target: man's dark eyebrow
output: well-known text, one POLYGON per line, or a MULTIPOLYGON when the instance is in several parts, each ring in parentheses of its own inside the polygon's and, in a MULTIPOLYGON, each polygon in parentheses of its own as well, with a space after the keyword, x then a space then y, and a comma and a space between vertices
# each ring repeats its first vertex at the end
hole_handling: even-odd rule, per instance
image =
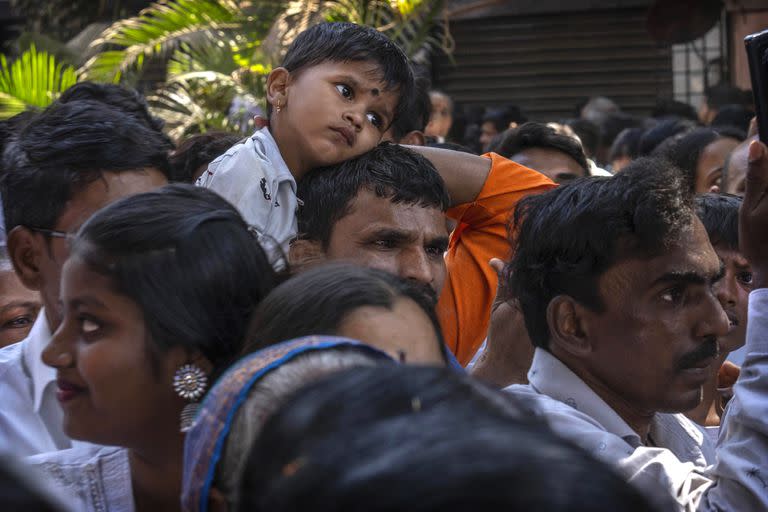
POLYGON ((390 228, 380 228, 366 234, 366 238, 370 239, 375 238, 384 238, 389 240, 401 242, 410 241, 415 238, 414 234, 407 231, 390 228))
POLYGON ((360 82, 356 78, 351 75, 343 74, 345 75, 340 75, 337 77, 337 81, 340 81, 345 82, 349 85, 356 89, 360 89, 361 87, 360 82))
POLYGON ((696 271, 673 271, 665 273, 653 282, 653 286, 666 283, 683 283, 707 285, 713 284, 720 280, 725 275, 725 265, 721 262, 717 272, 709 276, 700 273, 696 271))
POLYGON ((4 312, 14 308, 20 307, 32 309, 39 308, 40 304, 33 301, 16 301, 9 303, 4 306, 0 308, 0 312, 4 312))
POLYGON ((439 247, 444 251, 448 248, 449 242, 449 237, 445 236, 438 236, 428 241, 426 245, 433 247, 439 247))

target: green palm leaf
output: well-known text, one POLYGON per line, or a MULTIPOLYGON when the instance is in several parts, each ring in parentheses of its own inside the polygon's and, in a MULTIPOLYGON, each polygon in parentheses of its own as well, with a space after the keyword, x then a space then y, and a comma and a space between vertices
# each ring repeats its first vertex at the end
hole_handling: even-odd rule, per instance
POLYGON ((104 50, 92 58, 81 69, 88 78, 118 82, 123 74, 128 70, 141 68, 146 58, 164 56, 179 47, 182 42, 192 46, 211 44, 216 45, 232 31, 240 29, 249 19, 234 0, 161 0, 142 11, 138 16, 117 22, 104 31, 99 39, 91 45, 104 50))
POLYGON ((228 111, 233 99, 237 95, 256 101, 240 84, 235 77, 211 71, 194 71, 174 77, 147 98, 152 113, 165 121, 166 128, 171 137, 178 140, 195 133, 203 133, 210 130, 227 131, 235 133, 253 131, 253 120, 247 120, 247 126, 240 126, 228 118, 228 111))
POLYGON ((4 55, 0 55, 0 119, 4 119, 20 113, 28 107, 46 107, 56 99, 60 93, 76 83, 78 78, 74 67, 56 61, 55 57, 45 52, 39 53, 33 45, 10 65, 4 55))
POLYGON ((371 26, 384 33, 399 45, 410 58, 426 57, 425 52, 438 49, 450 54, 453 46, 453 42, 444 24, 441 23, 446 2, 442 0, 331 0, 323 2, 327 21, 344 21, 371 26))

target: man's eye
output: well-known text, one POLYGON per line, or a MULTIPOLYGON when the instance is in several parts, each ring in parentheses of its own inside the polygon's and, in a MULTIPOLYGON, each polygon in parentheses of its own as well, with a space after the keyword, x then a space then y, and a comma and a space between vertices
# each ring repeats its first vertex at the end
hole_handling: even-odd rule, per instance
POLYGON ((88 318, 81 318, 80 322, 81 330, 85 334, 91 334, 99 330, 101 326, 93 320, 88 318))
POLYGON ((352 90, 350 87, 344 84, 338 84, 335 86, 338 91, 344 98, 351 99, 353 95, 352 90))
POLYGON ((744 271, 737 274, 737 278, 739 282, 745 285, 751 286, 753 280, 753 276, 752 272, 746 271, 744 271))
POLYGON ((683 289, 679 287, 674 287, 664 291, 661 295, 661 299, 666 302, 673 304, 677 304, 681 302, 683 298, 683 289))
POLYGON ((380 239, 372 242, 374 246, 380 249, 391 249, 395 247, 395 243, 390 240, 380 239))
POLYGON ((425 250, 428 255, 432 257, 442 257, 446 249, 440 246, 430 246, 432 247, 427 247, 425 250))
POLYGON ((24 315, 22 316, 16 317, 8 321, 3 324, 3 328, 12 329, 24 328, 32 324, 34 320, 32 316, 28 315, 24 315))
POLYGON ((366 115, 370 123, 377 128, 381 128, 383 126, 383 122, 381 118, 378 114, 371 112, 370 112, 366 115))

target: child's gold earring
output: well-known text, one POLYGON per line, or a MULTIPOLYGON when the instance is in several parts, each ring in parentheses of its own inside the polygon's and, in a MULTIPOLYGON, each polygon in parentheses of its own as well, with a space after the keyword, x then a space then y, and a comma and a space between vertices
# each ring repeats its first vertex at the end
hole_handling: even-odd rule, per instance
POLYGON ((280 112, 282 107, 281 104, 280 100, 278 98, 275 108, 276 112, 280 112))

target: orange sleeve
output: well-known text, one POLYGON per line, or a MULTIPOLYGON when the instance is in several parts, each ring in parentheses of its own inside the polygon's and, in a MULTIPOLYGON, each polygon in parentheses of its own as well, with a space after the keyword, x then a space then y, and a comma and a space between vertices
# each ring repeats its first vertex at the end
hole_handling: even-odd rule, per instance
POLYGON ((492 257, 508 259, 510 251, 507 229, 510 218, 518 201, 529 194, 545 192, 556 185, 544 175, 495 154, 483 155, 492 160, 492 166, 483 188, 474 202, 458 205, 448 210, 447 215, 458 222, 451 238, 446 256, 447 278, 436 308, 447 346, 454 353, 461 364, 467 365, 486 336, 491 306, 496 293, 497 276, 488 263, 492 257))

